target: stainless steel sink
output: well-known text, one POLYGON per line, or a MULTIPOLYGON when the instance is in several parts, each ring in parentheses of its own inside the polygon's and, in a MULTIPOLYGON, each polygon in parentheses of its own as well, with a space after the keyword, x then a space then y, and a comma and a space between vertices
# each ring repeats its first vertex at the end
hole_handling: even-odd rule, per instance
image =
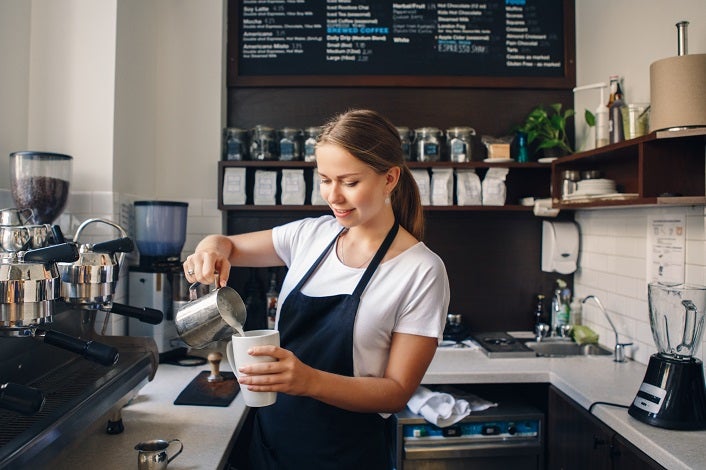
POLYGON ((599 355, 611 355, 612 352, 603 348, 596 344, 590 344, 580 345, 572 341, 553 341, 552 340, 539 342, 526 342, 526 346, 533 350, 538 356, 553 357, 599 355))

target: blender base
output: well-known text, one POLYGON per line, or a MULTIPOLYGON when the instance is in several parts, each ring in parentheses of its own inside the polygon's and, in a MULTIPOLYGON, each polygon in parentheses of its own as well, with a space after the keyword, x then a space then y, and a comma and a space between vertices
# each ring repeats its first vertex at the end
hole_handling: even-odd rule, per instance
POLYGON ((649 425, 668 429, 683 430, 697 430, 706 429, 706 385, 704 380, 703 363, 695 357, 688 361, 680 361, 658 354, 653 354, 650 358, 645 377, 635 398, 628 411, 631 416, 649 425))

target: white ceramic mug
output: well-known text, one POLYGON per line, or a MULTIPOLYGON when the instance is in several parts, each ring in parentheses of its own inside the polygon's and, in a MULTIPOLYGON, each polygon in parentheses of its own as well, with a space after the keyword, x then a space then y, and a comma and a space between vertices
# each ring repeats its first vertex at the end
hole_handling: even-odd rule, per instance
MULTIPOLYGON (((226 349, 228 361, 230 365, 237 377, 243 375, 238 372, 238 367, 256 363, 269 362, 275 361, 275 359, 269 356, 252 356, 247 352, 251 347, 258 346, 271 345, 280 346, 279 330, 264 329, 262 330, 253 330, 245 332, 245 336, 233 335, 232 340, 226 349)), ((258 392, 248 390, 246 385, 242 385, 240 389, 246 405, 252 407, 261 407, 270 405, 276 402, 277 392, 258 392)))

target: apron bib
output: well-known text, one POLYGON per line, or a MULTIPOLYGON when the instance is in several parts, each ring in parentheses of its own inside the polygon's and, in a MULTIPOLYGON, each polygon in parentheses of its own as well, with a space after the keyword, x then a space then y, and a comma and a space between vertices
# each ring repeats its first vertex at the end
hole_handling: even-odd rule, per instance
MULTIPOLYGON (((292 396, 280 392, 274 405, 257 409, 250 454, 253 469, 363 469, 368 470, 389 469, 391 464, 387 421, 376 413, 360 413, 347 411, 308 397, 292 396)), ((283 302, 278 325, 282 347, 291 351, 304 363, 317 369, 340 375, 353 376, 353 329, 361 295, 396 236, 399 227, 396 221, 367 268, 352 294, 343 294, 321 297, 310 297, 302 293, 301 289, 333 248, 340 234, 336 236, 283 302)))

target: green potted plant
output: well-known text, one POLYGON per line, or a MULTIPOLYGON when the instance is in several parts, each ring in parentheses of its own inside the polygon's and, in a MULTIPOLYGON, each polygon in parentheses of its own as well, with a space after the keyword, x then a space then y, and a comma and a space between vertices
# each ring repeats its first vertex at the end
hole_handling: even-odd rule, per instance
POLYGON ((546 156, 559 156, 574 153, 566 132, 568 119, 574 116, 575 113, 573 109, 567 109, 562 112, 562 103, 553 103, 546 109, 540 105, 533 109, 527 116, 525 122, 516 130, 526 133, 528 146, 532 149, 534 154, 542 153, 546 156))

